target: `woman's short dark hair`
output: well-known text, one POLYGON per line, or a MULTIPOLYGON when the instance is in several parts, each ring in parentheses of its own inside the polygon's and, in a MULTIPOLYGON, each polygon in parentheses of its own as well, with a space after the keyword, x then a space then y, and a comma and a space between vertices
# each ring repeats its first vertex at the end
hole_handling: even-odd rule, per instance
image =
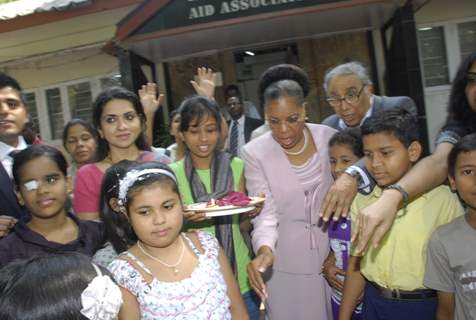
POLYGON ((25 164, 31 160, 41 157, 46 157, 55 162, 58 167, 62 173, 66 176, 67 174, 67 162, 65 158, 61 152, 57 149, 51 146, 39 144, 35 145, 32 145, 25 149, 19 152, 13 156, 13 161, 12 174, 15 182, 18 186, 20 183, 20 177, 22 168, 25 164))
MULTIPOLYGON (((53 253, 46 256, 38 256, 23 260, 14 261, 2 268, 0 272, 0 320, 50 320, 54 319, 81 320, 88 320, 79 312, 82 308, 81 295, 83 291, 97 274, 88 257, 78 253, 67 252, 63 253, 53 253)), ((108 271, 101 268, 101 273, 110 275, 108 271)))
POLYGON ((125 251, 131 246, 137 242, 137 238, 126 216, 111 207, 110 202, 113 198, 118 199, 119 181, 127 172, 130 166, 136 162, 133 161, 123 160, 107 169, 102 180, 100 203, 100 217, 104 224, 105 236, 105 240, 110 242, 117 253, 125 251))
POLYGON ((468 73, 472 65, 476 63, 476 52, 473 52, 466 57, 462 62, 459 67, 454 78, 452 85, 448 108, 448 115, 445 126, 455 123, 462 124, 471 128, 471 132, 476 132, 476 112, 471 107, 465 92, 466 87, 468 83, 468 73))
MULTIPOLYGON (((141 150, 150 151, 150 146, 147 142, 145 134, 146 118, 143 107, 138 96, 134 93, 122 87, 111 87, 102 91, 96 98, 93 104, 93 122, 95 127, 98 132, 101 128, 101 118, 105 105, 112 100, 125 100, 130 102, 140 119, 142 130, 135 142, 136 146, 141 150)), ((109 146, 106 140, 100 137, 99 136, 97 156, 99 162, 107 157, 109 150, 109 146)))
POLYGON ((309 93, 310 88, 309 83, 309 79, 307 74, 304 70, 299 67, 295 65, 289 64, 280 64, 271 67, 266 70, 261 76, 259 81, 258 92, 259 97, 261 106, 264 106, 265 101, 264 94, 266 90, 271 84, 284 80, 291 80, 298 83, 302 90, 303 95, 304 99, 309 93))
POLYGON ((354 155, 360 158, 364 156, 363 151, 363 146, 361 137, 359 129, 353 128, 348 128, 334 134, 329 141, 328 145, 331 147, 335 145, 345 145, 351 148, 354 155))
POLYGON ((65 126, 63 131, 62 140, 63 146, 66 150, 66 144, 70 128, 76 125, 80 125, 90 133, 96 142, 98 141, 98 135, 96 129, 89 123, 82 119, 76 118, 72 118, 65 126))
POLYGON ((266 109, 270 102, 281 98, 288 97, 294 98, 297 104, 301 107, 304 103, 304 94, 301 86, 296 81, 290 80, 280 80, 280 81, 273 83, 266 88, 263 95, 264 99, 264 105, 266 109))
POLYGON ((218 132, 220 132, 221 126, 221 114, 218 106, 216 102, 208 98, 201 96, 196 95, 187 98, 182 102, 179 108, 180 110, 180 115, 181 119, 180 124, 180 131, 184 132, 188 130, 190 126, 194 126, 199 124, 203 120, 205 116, 214 118, 216 120, 217 128, 218 132))
POLYGON ((451 178, 455 176, 456 167, 456 163, 458 156, 462 153, 466 153, 476 151, 476 132, 465 136, 457 142, 451 151, 448 156, 448 174, 451 178))

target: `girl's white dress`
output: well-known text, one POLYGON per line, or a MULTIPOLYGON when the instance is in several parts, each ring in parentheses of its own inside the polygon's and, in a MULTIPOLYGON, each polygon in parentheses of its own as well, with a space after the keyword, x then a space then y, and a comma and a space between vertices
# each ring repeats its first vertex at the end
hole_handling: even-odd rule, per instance
POLYGON ((218 260, 219 245, 217 239, 208 233, 197 230, 198 238, 205 253, 201 253, 184 233, 182 236, 198 258, 198 265, 189 277, 176 282, 162 282, 155 278, 147 267, 136 257, 128 251, 121 254, 126 256, 142 268, 143 272, 150 274, 153 278, 152 283, 148 284, 142 276, 131 263, 123 259, 115 259, 108 267, 118 284, 132 293, 136 297, 140 307, 141 319, 147 320, 152 319, 231 319, 230 309, 230 301, 227 294, 227 288, 218 260))

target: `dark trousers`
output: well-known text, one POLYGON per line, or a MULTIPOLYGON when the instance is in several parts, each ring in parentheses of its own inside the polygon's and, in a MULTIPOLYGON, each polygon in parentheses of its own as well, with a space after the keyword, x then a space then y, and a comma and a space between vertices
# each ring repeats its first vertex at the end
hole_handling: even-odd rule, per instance
POLYGON ((365 289, 363 308, 363 318, 367 320, 434 320, 436 316, 436 311, 438 302, 437 297, 419 300, 405 300, 389 299, 382 297, 377 289, 367 282, 365 289))

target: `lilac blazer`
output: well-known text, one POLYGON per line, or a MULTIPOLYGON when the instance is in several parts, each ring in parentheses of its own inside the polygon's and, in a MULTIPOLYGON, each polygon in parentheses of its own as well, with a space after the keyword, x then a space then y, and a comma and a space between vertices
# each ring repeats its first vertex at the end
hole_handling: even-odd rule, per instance
POLYGON ((329 246, 327 234, 319 223, 319 211, 326 193, 332 182, 328 152, 328 142, 332 135, 337 131, 327 126, 312 124, 307 124, 317 148, 321 172, 320 183, 317 200, 312 203, 313 209, 310 222, 305 216, 305 193, 285 154, 280 145, 272 138, 271 131, 253 140, 244 146, 242 150, 242 156, 245 163, 245 171, 246 185, 249 195, 254 196, 262 192, 266 194, 266 200, 262 212, 252 221, 254 229, 252 233, 253 250, 257 251, 261 246, 266 245, 273 249, 275 256, 274 269, 285 272, 301 274, 312 274, 317 273, 329 251, 329 246), (314 238, 315 246, 311 243, 314 238))

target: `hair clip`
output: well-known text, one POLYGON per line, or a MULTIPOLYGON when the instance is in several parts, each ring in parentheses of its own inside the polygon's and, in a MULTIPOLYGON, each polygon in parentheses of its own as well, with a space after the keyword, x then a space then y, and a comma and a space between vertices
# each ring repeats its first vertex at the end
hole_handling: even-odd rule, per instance
POLYGON ((125 177, 121 179, 119 183, 118 202, 119 206, 124 206, 126 202, 127 192, 131 186, 133 186, 136 181, 140 181, 144 180, 146 175, 153 174, 162 174, 167 176, 172 179, 175 183, 177 182, 174 174, 164 169, 145 169, 143 170, 133 170, 128 172, 125 177))
POLYGON ((96 271, 97 275, 89 284, 86 289, 82 292, 81 297, 82 308, 80 313, 90 320, 110 320, 117 319, 118 314, 123 301, 121 292, 118 286, 113 282, 109 276, 103 275, 99 267, 94 264, 92 264, 96 271))

